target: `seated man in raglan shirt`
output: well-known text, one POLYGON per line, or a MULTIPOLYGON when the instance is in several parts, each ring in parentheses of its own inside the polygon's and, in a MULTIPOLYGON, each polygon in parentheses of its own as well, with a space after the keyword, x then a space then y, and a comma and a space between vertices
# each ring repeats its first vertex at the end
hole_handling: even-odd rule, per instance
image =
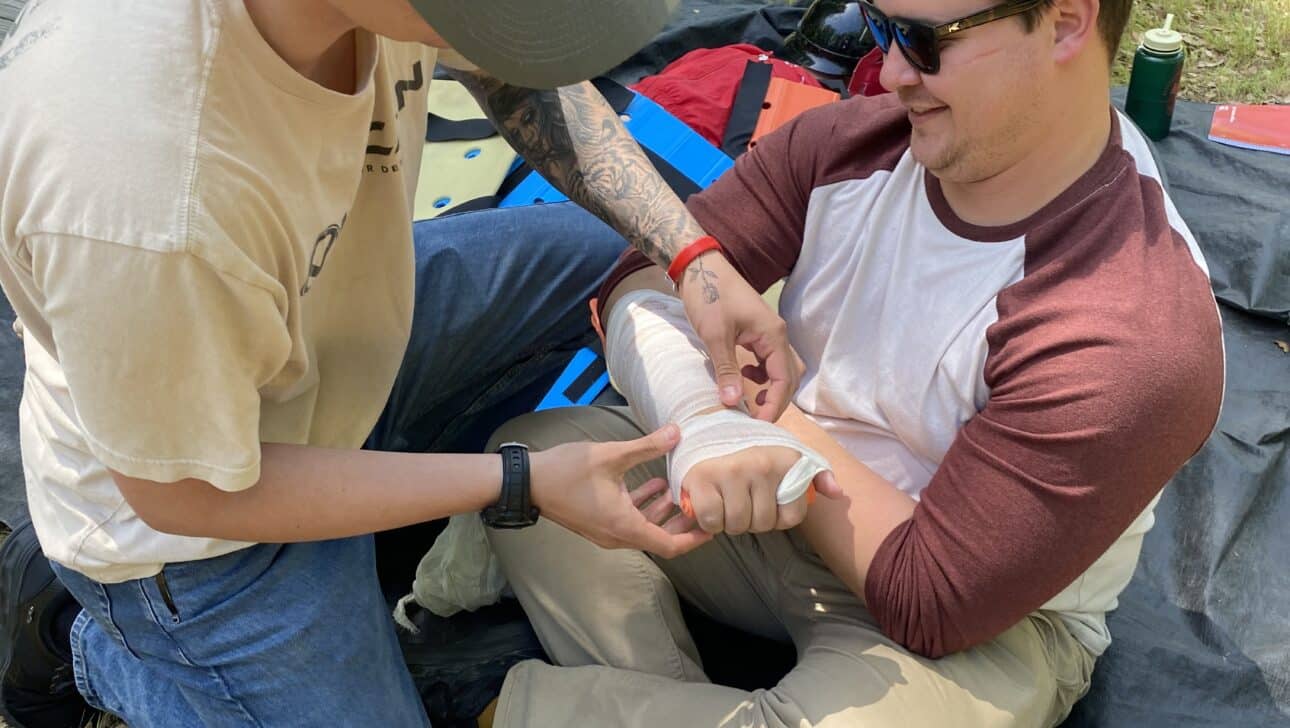
POLYGON ((704 394, 703 356, 664 272, 636 253, 626 253, 600 293, 611 373, 632 409, 593 408, 538 413, 513 421, 496 436, 542 449, 573 440, 634 438, 672 417, 682 428, 681 446, 628 483, 664 475, 715 540, 676 560, 602 549, 552 523, 489 535, 510 581, 555 665, 521 662, 507 677, 496 714, 498 726, 1054 726, 1087 689, 1096 658, 1111 642, 1105 619, 1132 574, 1164 483, 1205 443, 1217 420, 1223 389, 1222 334, 1204 260, 1167 194, 1142 134, 1109 104, 1109 66, 1130 12, 1130 0, 1029 0, 982 9, 982 0, 880 0, 864 8, 886 58, 881 80, 894 94, 845 101, 808 112, 761 142, 688 207, 725 247, 689 262, 680 290, 711 280, 709 261, 722 253, 760 290, 786 277, 780 308, 806 371, 794 404, 775 426, 722 410, 704 394), (776 686, 750 692, 709 683, 679 608, 679 598, 726 624, 796 645, 797 664, 776 686), (805 508, 783 489, 801 463, 827 461, 842 492, 805 508))

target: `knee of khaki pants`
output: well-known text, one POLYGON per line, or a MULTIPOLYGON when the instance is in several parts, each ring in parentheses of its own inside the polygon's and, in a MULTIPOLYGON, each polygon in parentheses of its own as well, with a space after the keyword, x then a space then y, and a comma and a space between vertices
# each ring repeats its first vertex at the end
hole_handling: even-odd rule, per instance
MULTIPOLYGON (((674 587, 651 559, 639 551, 603 549, 548 519, 542 518, 532 527, 515 530, 487 529, 489 541, 511 586, 525 610, 549 656, 559 665, 607 665, 686 680, 705 680, 696 649, 684 624, 674 587)), ((625 408, 586 408, 548 410, 521 416, 501 427, 491 440, 490 450, 507 441, 522 442, 537 452, 569 442, 628 440, 642 435, 625 408)), ((664 459, 635 468, 627 477, 629 488, 665 473, 664 459)))
MULTIPOLYGON (((510 420, 497 430, 490 439, 486 451, 493 452, 503 443, 517 442, 527 445, 531 451, 541 451, 572 442, 605 442, 633 440, 645 434, 636 423, 628 407, 587 406, 551 409, 526 414, 510 420)), ((666 477, 666 459, 660 458, 631 469, 626 476, 628 488, 634 488, 651 478, 666 477)))

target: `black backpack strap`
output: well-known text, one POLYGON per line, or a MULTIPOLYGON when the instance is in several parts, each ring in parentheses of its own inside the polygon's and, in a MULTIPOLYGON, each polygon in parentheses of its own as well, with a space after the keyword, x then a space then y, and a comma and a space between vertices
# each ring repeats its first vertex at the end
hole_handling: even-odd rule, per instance
POLYGON ((491 138, 497 134, 495 127, 487 118, 477 118, 461 120, 452 120, 428 112, 427 119, 427 127, 425 137, 425 142, 473 141, 491 138))
POLYGON ((749 60, 735 97, 722 142, 722 150, 734 159, 746 151, 757 124, 771 79, 773 68, 771 64, 749 60))
POLYGON ((691 195, 701 190, 698 184, 687 177, 668 161, 646 147, 642 146, 643 151, 663 179, 683 202, 691 195))
POLYGON ((620 115, 626 112, 627 108, 636 99, 636 93, 607 77, 598 77, 591 82, 602 95, 613 109, 620 115))

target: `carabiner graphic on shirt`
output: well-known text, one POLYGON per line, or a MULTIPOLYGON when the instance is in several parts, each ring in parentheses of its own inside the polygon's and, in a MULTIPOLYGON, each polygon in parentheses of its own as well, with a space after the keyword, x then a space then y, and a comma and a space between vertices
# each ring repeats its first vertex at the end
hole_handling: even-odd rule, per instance
POLYGON ((300 295, 303 296, 308 293, 312 286, 313 281, 320 275, 331 250, 344 226, 347 221, 347 212, 339 224, 331 224, 316 238, 310 258, 308 275, 305 282, 300 291, 300 295))

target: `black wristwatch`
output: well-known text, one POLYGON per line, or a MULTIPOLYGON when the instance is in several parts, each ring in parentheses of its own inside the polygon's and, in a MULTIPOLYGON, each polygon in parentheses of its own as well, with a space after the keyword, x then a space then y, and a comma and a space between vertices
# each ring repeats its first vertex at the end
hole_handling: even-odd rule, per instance
POLYGON ((539 516, 539 509, 532 504, 530 484, 530 471, 528 447, 521 443, 510 442, 502 444, 498 450, 502 457, 503 467, 501 494, 497 503, 484 509, 481 513, 482 520, 489 527, 500 529, 517 529, 535 525, 539 516))

